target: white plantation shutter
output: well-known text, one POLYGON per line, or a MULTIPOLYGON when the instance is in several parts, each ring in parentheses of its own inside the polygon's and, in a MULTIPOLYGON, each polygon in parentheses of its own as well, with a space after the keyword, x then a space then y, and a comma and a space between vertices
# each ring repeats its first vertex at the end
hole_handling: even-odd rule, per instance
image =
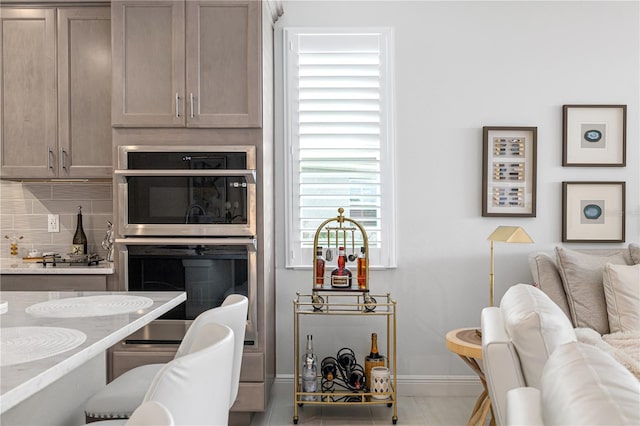
MULTIPOLYGON (((371 266, 395 266, 394 249, 394 219, 391 66, 389 59, 390 31, 386 29, 344 31, 333 29, 285 29, 285 113, 287 121, 287 185, 288 267, 309 266, 314 257, 312 250, 315 231, 324 220, 337 216, 337 208, 344 207, 344 215, 358 221, 366 228, 369 240, 371 266)), ((357 240, 355 250, 359 251, 360 244, 357 240)), ((349 241, 347 251, 351 250, 349 241)))

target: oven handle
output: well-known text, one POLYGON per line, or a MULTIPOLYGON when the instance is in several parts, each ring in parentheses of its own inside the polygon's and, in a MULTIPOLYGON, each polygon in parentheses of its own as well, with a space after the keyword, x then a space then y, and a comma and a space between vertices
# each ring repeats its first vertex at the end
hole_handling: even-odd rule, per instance
POLYGON ((211 177, 215 176, 230 177, 245 177, 248 184, 256 184, 256 170, 250 169, 233 170, 231 169, 226 170, 214 169, 180 169, 158 170, 123 170, 119 169, 114 171, 115 176, 128 177, 136 177, 140 176, 149 177, 184 177, 182 176, 189 177, 211 177))
POLYGON ((247 247, 250 252, 257 252, 257 240, 254 238, 172 238, 156 238, 133 237, 131 238, 115 238, 115 244, 132 245, 243 245, 247 247))

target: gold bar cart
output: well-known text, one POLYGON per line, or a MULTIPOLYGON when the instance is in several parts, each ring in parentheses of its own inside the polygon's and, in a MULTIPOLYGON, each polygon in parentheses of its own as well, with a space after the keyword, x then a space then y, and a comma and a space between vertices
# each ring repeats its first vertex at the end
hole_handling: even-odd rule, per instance
MULTIPOLYGON (((362 243, 365 247, 366 263, 366 284, 363 288, 356 285, 345 288, 336 288, 323 284, 319 286, 316 282, 316 265, 314 260, 312 292, 308 294, 297 293, 293 303, 294 323, 294 404, 293 423, 297 425, 299 418, 298 411, 304 404, 315 405, 386 405, 393 408, 392 424, 397 424, 397 379, 396 370, 397 366, 396 353, 396 301, 391 298, 390 293, 372 295, 369 291, 368 259, 369 253, 368 242, 365 230, 357 221, 343 216, 343 209, 339 209, 339 216, 324 221, 317 229, 314 241, 313 252, 315 256, 321 231, 326 233, 330 247, 333 233, 336 249, 339 244, 339 237, 342 232, 343 243, 346 247, 347 236, 350 232, 352 244, 354 231, 362 233, 362 243), (385 399, 378 399, 367 389, 356 391, 351 390, 335 391, 302 392, 302 383, 300 363, 300 327, 301 316, 316 320, 320 320, 332 316, 361 316, 386 320, 386 338, 387 366, 390 371, 390 392, 374 394, 378 397, 389 396, 385 399), (304 396, 316 396, 315 400, 304 400, 304 396)), ((323 378, 320 372, 318 380, 323 378)))

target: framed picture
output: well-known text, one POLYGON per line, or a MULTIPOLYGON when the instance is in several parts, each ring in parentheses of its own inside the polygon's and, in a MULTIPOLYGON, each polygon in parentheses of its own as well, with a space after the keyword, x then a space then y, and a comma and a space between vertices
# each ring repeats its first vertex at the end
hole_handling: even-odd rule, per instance
POLYGON ((626 105, 563 105, 563 166, 614 167, 622 167, 626 165, 626 105))
POLYGON ((562 229, 562 242, 589 242, 593 243, 602 242, 625 242, 625 182, 563 182, 562 229))
POLYGON ((482 209, 482 217, 504 217, 515 216, 536 217, 536 183, 537 127, 483 127, 482 209))

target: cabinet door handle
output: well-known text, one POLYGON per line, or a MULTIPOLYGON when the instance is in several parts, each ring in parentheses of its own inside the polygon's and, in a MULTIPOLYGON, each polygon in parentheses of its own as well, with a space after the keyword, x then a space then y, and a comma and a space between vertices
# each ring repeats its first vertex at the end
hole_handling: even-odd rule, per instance
POLYGON ((178 118, 179 118, 179 96, 177 92, 176 91, 175 98, 175 117, 178 118))
POLYGON ((63 147, 61 150, 61 163, 62 169, 66 170, 67 168, 65 159, 67 154, 67 153, 63 147))
POLYGON ((190 93, 190 118, 194 119, 194 98, 193 93, 190 93))
POLYGON ((53 169, 52 163, 51 161, 51 157, 53 153, 52 149, 49 147, 48 146, 47 164, 48 169, 53 169))

